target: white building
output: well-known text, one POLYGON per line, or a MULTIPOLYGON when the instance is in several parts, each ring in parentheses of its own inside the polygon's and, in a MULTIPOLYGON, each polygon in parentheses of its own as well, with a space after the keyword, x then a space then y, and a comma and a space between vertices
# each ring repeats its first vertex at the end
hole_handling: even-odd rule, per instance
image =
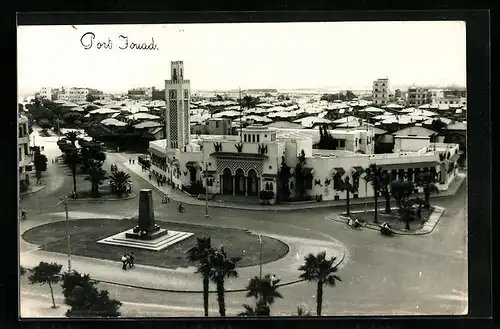
MULTIPOLYGON (((273 191, 274 199, 279 192, 280 178, 279 174, 283 162, 294 171, 298 158, 302 151, 306 154, 304 167, 306 196, 313 199, 326 200, 346 199, 346 192, 338 191, 338 180, 349 176, 359 187, 353 198, 374 196, 372 188, 361 180, 365 168, 374 162, 390 175, 393 179, 403 179, 414 180, 418 173, 428 170, 439 175, 439 188, 444 191, 455 176, 456 162, 459 156, 458 144, 446 144, 430 143, 429 138, 411 138, 411 136, 395 136, 397 153, 383 154, 374 154, 374 130, 368 127, 351 130, 329 130, 332 137, 337 140, 336 150, 313 149, 313 145, 320 139, 319 130, 305 129, 283 129, 258 125, 251 125, 242 129, 239 135, 201 135, 191 138, 189 127, 190 100, 189 95, 190 81, 183 79, 183 62, 171 62, 171 79, 165 81, 166 101, 166 139, 153 141, 149 145, 149 152, 151 156, 151 171, 155 176, 165 179, 167 183, 177 189, 183 189, 200 180, 210 194, 238 195, 258 198, 262 191, 273 191)), ((292 176, 288 180, 291 196, 295 196, 296 179, 292 176)))
POLYGON ((41 98, 53 101, 53 95, 52 88, 48 87, 42 87, 40 92, 39 94, 40 98, 41 98))
POLYGON ((417 107, 421 105, 428 104, 432 103, 432 92, 427 88, 415 86, 412 86, 408 88, 407 99, 408 105, 412 107, 417 107))
POLYGON ((82 103, 86 102, 87 98, 88 93, 89 95, 89 90, 85 88, 78 88, 74 87, 68 89, 63 87, 58 95, 58 99, 74 103, 82 103))
POLYGON ((372 95, 372 100, 375 105, 385 105, 389 103, 389 80, 390 79, 387 78, 383 79, 378 79, 373 82, 372 95))
POLYGON ((19 178, 24 179, 26 173, 32 170, 32 161, 29 148, 30 146, 29 121, 24 115, 20 115, 18 119, 18 156, 19 178))

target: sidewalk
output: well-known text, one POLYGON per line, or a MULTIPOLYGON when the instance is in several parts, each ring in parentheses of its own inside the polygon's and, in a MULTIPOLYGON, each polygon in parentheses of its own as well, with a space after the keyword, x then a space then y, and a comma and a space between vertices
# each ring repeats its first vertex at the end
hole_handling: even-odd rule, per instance
POLYGON ((26 191, 19 194, 20 198, 21 197, 32 194, 36 193, 44 189, 45 187, 45 185, 35 185, 31 187, 26 191))
MULTIPOLYGON (((195 267, 171 269, 150 266, 138 265, 133 269, 125 271, 121 269, 121 260, 114 261, 71 255, 72 269, 82 273, 89 273, 93 279, 103 282, 136 288, 182 293, 201 293, 201 278, 195 272, 195 267)), ((325 250, 329 256, 337 257, 338 265, 344 262, 346 255, 345 247, 338 241, 326 241, 264 234, 268 236, 280 239, 289 246, 289 252, 282 258, 270 263, 263 264, 264 273, 273 273, 282 280, 282 285, 289 285, 300 281, 298 268, 303 262, 304 256, 310 253, 317 253, 325 250)), ((42 251, 37 246, 20 239, 20 263, 23 267, 32 268, 38 265, 40 261, 55 262, 63 265, 62 271, 66 271, 68 256, 64 254, 42 251)), ((226 292, 233 292, 244 291, 249 279, 260 274, 260 265, 238 268, 239 277, 226 282, 226 292)), ((30 228, 54 221, 54 217, 60 216, 63 221, 64 213, 57 213, 48 215, 46 219, 30 222, 22 222, 21 229, 21 235, 30 228)), ((82 218, 103 218, 107 215, 81 212, 72 212, 71 220, 82 218)), ((107 216, 110 218, 121 219, 121 216, 107 216)))
MULTIPOLYGON (((307 209, 338 207, 345 207, 345 200, 330 200, 332 201, 311 202, 292 204, 260 205, 261 204, 242 204, 231 202, 226 202, 208 201, 208 207, 237 209, 255 211, 289 211, 307 209)), ((190 196, 176 189, 172 189, 169 185, 157 186, 156 181, 153 176, 149 181, 149 171, 142 171, 140 164, 130 164, 126 162, 122 164, 133 173, 151 184, 154 188, 167 195, 174 201, 192 205, 205 206, 205 201, 190 196)), ((434 198, 446 197, 454 195, 465 179, 466 174, 460 172, 451 184, 448 190, 439 193, 432 196, 434 198)), ((351 199, 351 205, 362 205, 366 204, 370 205, 374 204, 373 197, 360 199, 351 199)), ((379 204, 385 204, 385 200, 380 197, 379 204)))

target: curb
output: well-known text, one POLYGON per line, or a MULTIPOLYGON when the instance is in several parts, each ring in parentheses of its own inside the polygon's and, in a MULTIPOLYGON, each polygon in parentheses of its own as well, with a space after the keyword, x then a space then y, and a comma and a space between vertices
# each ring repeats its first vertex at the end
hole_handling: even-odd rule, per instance
MULTIPOLYGON (((103 280, 101 280, 94 278, 95 281, 109 284, 119 286, 138 289, 152 291, 168 292, 173 293, 198 294, 203 293, 203 290, 182 290, 170 289, 147 287, 127 284, 114 282, 103 280)), ((288 286, 306 281, 302 279, 295 280, 276 285, 277 287, 288 286)), ((244 292, 248 289, 226 289, 224 293, 231 293, 244 292)), ((344 261, 345 257, 345 248, 342 253, 342 257, 336 264, 337 267, 344 261)), ((217 293, 217 291, 209 290, 209 294, 217 293)))
POLYGON ((19 194, 19 197, 27 196, 33 194, 34 194, 44 189, 45 189, 46 186, 44 185, 39 187, 41 188, 35 191, 27 191, 19 194))
POLYGON ((128 197, 122 198, 102 199, 104 198, 81 198, 73 199, 72 197, 68 196, 68 201, 76 202, 81 201, 89 202, 96 201, 102 202, 111 201, 124 201, 134 199, 138 197, 138 195, 134 193, 131 193, 128 197))
MULTIPOLYGON (((103 283, 123 287, 152 291, 167 292, 174 293, 195 294, 199 294, 203 293, 203 290, 179 290, 173 289, 157 288, 141 286, 122 283, 109 281, 105 280, 101 280, 97 278, 91 278, 98 283, 103 283)), ((299 279, 291 281, 276 285, 277 287, 288 286, 306 281, 303 279, 299 279)), ((244 292, 248 289, 226 289, 224 293, 231 293, 244 292)), ((335 265, 337 268, 345 259, 346 254, 345 249, 343 249, 341 258, 335 265)), ((217 290, 209 290, 209 294, 217 293, 217 290)), ((25 267, 24 266, 24 270, 31 271, 31 268, 25 267)))
MULTIPOLYGON (((329 201, 317 202, 313 202, 316 206, 306 206, 312 203, 304 204, 282 204, 282 207, 278 207, 271 205, 266 205, 258 207, 249 207, 242 205, 218 203, 218 202, 211 201, 208 207, 217 208, 236 209, 250 211, 285 211, 307 210, 323 208, 332 208, 345 207, 345 203, 333 204, 326 203, 329 201)), ((176 195, 179 191, 175 189, 171 189, 169 193, 169 198, 176 202, 181 202, 195 206, 203 206, 206 204, 197 203, 190 199, 185 199, 183 200, 176 195)), ((459 185, 453 193, 446 194, 445 192, 439 194, 435 194, 432 198, 442 198, 454 196, 465 180, 465 178, 463 178, 459 185)), ((131 168, 127 167, 127 169, 147 182, 161 193, 166 193, 158 187, 138 174, 131 168)), ((361 199, 357 200, 364 200, 357 203, 351 203, 351 205, 374 205, 373 198, 366 198, 369 200, 361 199)), ((380 205, 385 205, 385 200, 379 200, 377 204, 380 205)))
MULTIPOLYGON (((435 213, 439 213, 439 217, 436 220, 431 229, 427 231, 423 231, 423 228, 411 233, 409 233, 402 231, 393 229, 394 234, 401 235, 426 235, 432 233, 437 225, 437 224, 446 211, 445 208, 437 207, 435 206, 434 210, 431 216, 435 213)), ((338 222, 345 223, 347 219, 349 218, 344 216, 340 215, 335 218, 331 218, 330 220, 333 220, 338 222)), ((376 228, 372 226, 376 224, 371 223, 367 223, 366 228, 373 230, 379 231, 378 227, 376 228)), ((428 223, 429 221, 425 222, 428 223)))

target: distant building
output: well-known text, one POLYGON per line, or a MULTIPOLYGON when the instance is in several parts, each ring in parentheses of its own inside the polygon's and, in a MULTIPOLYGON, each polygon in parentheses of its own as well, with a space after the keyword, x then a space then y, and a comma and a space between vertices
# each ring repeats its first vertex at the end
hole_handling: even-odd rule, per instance
POLYGON ((140 99, 152 99, 154 87, 141 87, 139 88, 134 88, 130 90, 129 90, 127 94, 129 98, 140 99))
POLYGON ((45 99, 52 101, 53 99, 53 95, 52 91, 53 89, 49 87, 42 87, 40 92, 39 95, 40 98, 45 99))
POLYGON ((26 174, 32 170, 32 161, 29 148, 30 146, 29 121, 25 116, 19 114, 18 123, 18 156, 19 178, 20 180, 24 180, 26 174))
POLYGON ((63 100, 68 102, 77 103, 81 103, 86 102, 87 96, 89 93, 89 89, 85 88, 76 88, 78 87, 66 88, 62 87, 60 92, 58 94, 57 99, 63 100))
POLYGON ((378 79, 373 82, 372 95, 372 100, 375 105, 385 105, 389 103, 389 80, 390 79, 387 78, 383 79, 378 79))
POLYGON ((190 138, 190 81, 184 79, 183 70, 184 69, 182 61, 173 61, 171 64, 171 79, 165 81, 165 97, 166 101, 165 116, 167 136, 166 135, 167 144, 167 148, 172 149, 182 149, 189 144, 190 138))
POLYGON ((232 135, 232 120, 228 118, 212 118, 207 120, 205 124, 197 124, 191 125, 191 134, 198 135, 232 135))
POLYGON ((421 105, 428 104, 430 104, 432 101, 431 97, 431 93, 428 88, 421 87, 415 86, 413 86, 408 88, 407 98, 407 102, 410 107, 417 107, 421 105))
POLYGON ((466 106, 467 104, 466 96, 467 96, 466 90, 460 89, 430 89, 431 97, 431 105, 447 105, 466 106))

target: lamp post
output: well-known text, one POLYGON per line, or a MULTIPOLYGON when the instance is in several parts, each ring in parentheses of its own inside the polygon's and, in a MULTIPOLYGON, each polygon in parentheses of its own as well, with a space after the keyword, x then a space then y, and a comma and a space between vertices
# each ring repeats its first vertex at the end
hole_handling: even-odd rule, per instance
MULTIPOLYGON (((208 200, 208 186, 207 181, 208 183, 208 177, 207 173, 208 169, 208 163, 206 162, 205 155, 205 151, 206 150, 202 149, 203 155, 203 160, 204 168, 203 175, 204 173, 205 192, 205 218, 209 219, 208 200)), ((202 140, 203 145, 204 144, 204 140, 202 140)))
POLYGON ((259 239, 260 248, 259 259, 259 278, 262 279, 262 236, 260 234, 258 235, 259 239))
POLYGON ((67 229, 67 237, 68 251, 67 249, 68 257, 68 273, 72 272, 71 271, 71 252, 70 233, 70 226, 69 221, 68 206, 67 197, 63 197, 65 198, 60 198, 61 201, 58 204, 58 205, 62 203, 64 205, 66 217, 67 229))

